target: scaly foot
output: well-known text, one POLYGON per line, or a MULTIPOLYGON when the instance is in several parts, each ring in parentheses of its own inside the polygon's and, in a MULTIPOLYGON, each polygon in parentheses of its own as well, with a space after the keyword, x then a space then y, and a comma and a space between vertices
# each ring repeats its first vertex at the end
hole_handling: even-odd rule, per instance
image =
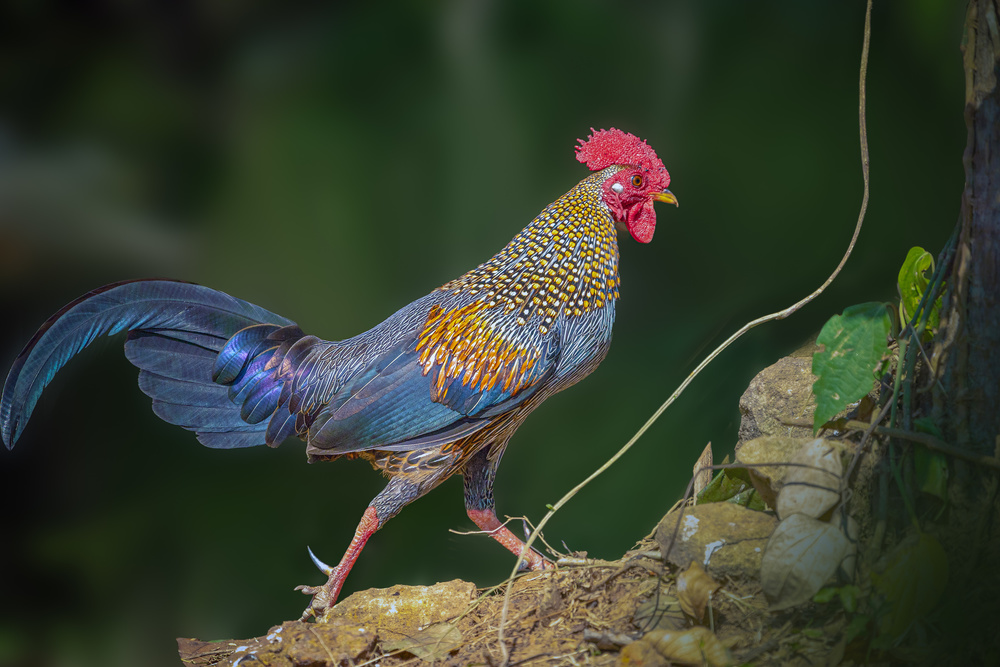
POLYGON ((518 569, 521 571, 535 571, 551 569, 556 569, 555 563, 541 554, 537 549, 531 547, 522 559, 518 569))
MULTIPOLYGON (((524 543, 497 519, 492 508, 482 509, 467 508, 467 514, 473 522, 508 550, 516 556, 520 556, 524 543)), ((519 564, 519 570, 529 570, 534 571, 548 569, 555 569, 555 563, 543 556, 539 551, 532 547, 527 550, 519 564)))
POLYGON ((328 576, 327 582, 320 586, 299 585, 295 589, 312 596, 312 600, 301 616, 301 620, 305 621, 312 617, 321 622, 326 620, 327 615, 335 604, 347 575, 348 568, 341 573, 340 567, 331 567, 316 557, 311 548, 307 547, 310 557, 319 570, 328 576))
POLYGON ((381 523, 373 506, 369 506, 364 513, 353 538, 338 566, 331 567, 319 559, 308 549, 310 557, 318 569, 329 577, 323 586, 299 586, 295 589, 314 597, 302 616, 303 621, 313 616, 320 621, 324 621, 336 602, 346 578, 368 539, 380 527, 381 523))

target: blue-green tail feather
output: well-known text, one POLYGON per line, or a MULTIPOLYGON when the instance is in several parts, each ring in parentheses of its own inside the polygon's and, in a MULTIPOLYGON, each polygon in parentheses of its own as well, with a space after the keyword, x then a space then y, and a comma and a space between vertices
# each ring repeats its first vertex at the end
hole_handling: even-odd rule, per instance
POLYGON ((202 443, 219 449, 264 444, 268 406, 273 413, 282 387, 266 367, 269 356, 284 342, 304 335, 293 322, 257 306, 206 287, 178 281, 142 280, 118 283, 99 288, 70 303, 44 324, 13 362, 0 399, 0 435, 9 449, 17 441, 41 394, 59 369, 99 336, 129 331, 125 354, 140 370, 139 387, 153 399, 154 412, 165 420, 197 432, 202 443), (228 383, 238 383, 240 389, 251 387, 252 406, 234 403, 228 383), (241 416, 245 412, 255 422, 249 423, 241 416))

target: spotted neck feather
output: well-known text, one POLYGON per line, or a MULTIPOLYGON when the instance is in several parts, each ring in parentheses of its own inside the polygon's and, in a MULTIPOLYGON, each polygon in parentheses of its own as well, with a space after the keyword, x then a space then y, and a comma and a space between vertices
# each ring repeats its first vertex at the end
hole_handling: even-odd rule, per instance
POLYGON ((560 317, 579 317, 594 309, 601 309, 618 298, 619 281, 617 236, 614 221, 602 198, 602 183, 622 167, 613 166, 593 174, 548 206, 504 248, 485 263, 438 289, 455 293, 484 294, 487 308, 502 307, 507 314, 518 309, 517 324, 524 325, 537 315, 540 333, 546 334, 560 317))

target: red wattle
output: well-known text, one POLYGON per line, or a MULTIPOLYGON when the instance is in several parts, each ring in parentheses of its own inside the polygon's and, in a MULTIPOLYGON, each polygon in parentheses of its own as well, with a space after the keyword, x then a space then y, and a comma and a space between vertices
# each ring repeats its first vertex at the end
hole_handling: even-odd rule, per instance
POLYGON ((630 209, 627 222, 627 226, 632 237, 638 242, 643 243, 647 243, 651 242, 655 231, 656 219, 652 201, 647 201, 630 209))

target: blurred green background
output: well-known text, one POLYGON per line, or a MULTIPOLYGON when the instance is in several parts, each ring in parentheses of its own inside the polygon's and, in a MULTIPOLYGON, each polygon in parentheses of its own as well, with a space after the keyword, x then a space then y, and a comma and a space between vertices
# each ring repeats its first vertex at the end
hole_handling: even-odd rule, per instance
MULTIPOLYGON (((171 276, 209 285, 293 318, 308 332, 337 340, 365 330, 408 302, 490 257, 541 209, 588 174, 573 158, 573 144, 593 127, 620 127, 649 140, 671 172, 681 208, 659 207, 659 228, 652 245, 622 242, 622 292, 612 353, 587 381, 545 403, 515 436, 497 480, 498 513, 540 519, 546 508, 619 448, 708 351, 748 319, 786 306, 816 288, 835 266, 853 230, 862 191, 857 138, 857 81, 864 9, 862 1, 501 2, 497 0, 382 3, 232 2, 65 2, 21 0, 0 6, 0 361, 5 368, 41 322, 66 302, 103 283, 135 277, 171 276)), ((230 452, 200 448, 193 435, 155 419, 117 340, 102 339, 60 374, 43 398, 17 449, 0 454, 0 665, 176 665, 174 637, 226 638, 256 635, 299 614, 308 600, 291 587, 323 580, 306 557, 306 544, 331 563, 339 559, 365 506, 384 482, 364 462, 306 465, 301 444, 230 452)), ((547 540, 612 559, 643 537, 682 493, 698 452, 711 440, 720 460, 735 444, 739 397, 754 374, 807 339, 831 315, 856 302, 893 298, 896 272, 910 245, 939 249, 959 213, 965 136, 960 42, 964 3, 939 0, 876 2, 869 83, 872 198, 867 223, 847 269, 825 295, 790 320, 761 327, 728 351, 614 468, 586 489, 548 524, 547 540)), ((407 509, 373 538, 348 580, 345 595, 362 588, 465 578, 485 587, 505 578, 513 558, 488 538, 448 533, 471 528, 457 477, 407 509)))

